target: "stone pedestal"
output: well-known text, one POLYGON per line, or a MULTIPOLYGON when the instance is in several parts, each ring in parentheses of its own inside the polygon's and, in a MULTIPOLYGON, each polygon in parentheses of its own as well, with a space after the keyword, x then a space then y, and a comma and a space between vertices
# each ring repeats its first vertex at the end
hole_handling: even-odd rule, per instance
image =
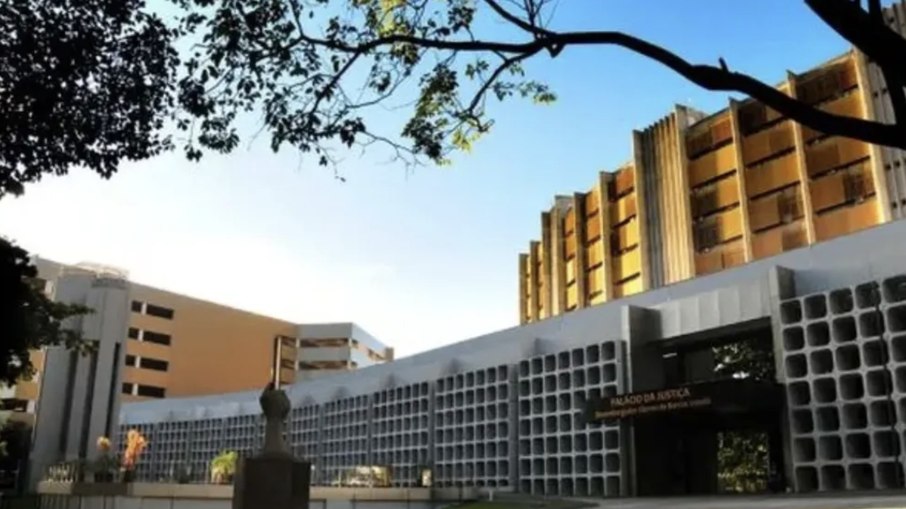
POLYGON ((273 456, 264 455, 257 457, 244 459, 238 464, 234 482, 233 509, 309 509, 311 463, 294 459, 292 456, 284 455, 273 456))

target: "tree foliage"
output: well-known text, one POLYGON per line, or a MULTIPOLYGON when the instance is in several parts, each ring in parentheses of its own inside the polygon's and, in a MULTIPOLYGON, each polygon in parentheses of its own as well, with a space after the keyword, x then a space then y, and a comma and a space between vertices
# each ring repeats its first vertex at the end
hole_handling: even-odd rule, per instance
POLYGON ((20 466, 20 462, 25 460, 28 456, 30 446, 31 428, 25 423, 11 420, 4 423, 0 429, 0 470, 11 471, 15 470, 20 466))
POLYGON ((24 0, 0 6, 0 118, 0 195, 23 192, 23 186, 47 174, 63 174, 80 165, 109 178, 123 160, 145 159, 177 145, 194 161, 207 152, 229 153, 241 143, 240 120, 257 117, 274 150, 286 147, 313 156, 321 165, 335 164, 335 149, 383 144, 407 164, 427 160, 444 164, 453 150, 467 150, 494 126, 487 101, 521 97, 543 105, 556 100, 556 94, 543 82, 528 76, 523 64, 531 59, 556 58, 573 47, 615 45, 662 64, 705 89, 745 93, 814 130, 906 149, 906 70, 899 64, 906 53, 906 41, 884 24, 880 0, 802 0, 821 20, 864 53, 882 71, 896 117, 894 125, 838 115, 792 97, 750 76, 735 71, 720 57, 713 63, 694 63, 655 43, 605 28, 587 31, 554 28, 556 0, 172 0, 154 5, 162 11, 176 11, 175 19, 161 19, 141 0, 24 0), (396 133, 374 125, 375 111, 403 106, 405 117, 396 133))
POLYGON ((90 351, 94 344, 84 340, 77 330, 64 327, 65 320, 90 312, 87 307, 55 302, 48 298, 38 283, 37 270, 30 262, 27 252, 4 239, 0 238, 0 321, 0 373, 0 384, 13 385, 22 379, 29 379, 34 373, 30 352, 48 346, 62 345, 80 352, 90 351))
POLYGON ((314 152, 322 164, 331 164, 331 141, 347 146, 386 143, 408 161, 422 157, 443 164, 452 150, 466 150, 494 125, 486 107, 488 98, 526 97, 537 103, 551 103, 557 97, 547 85, 529 78, 521 64, 532 58, 556 58, 571 47, 616 45, 658 62, 706 89, 744 92, 805 125, 828 134, 846 136, 906 149, 906 108, 902 108, 904 75, 900 61, 906 53, 906 42, 883 23, 880 0, 868 0, 866 9, 854 0, 802 0, 811 10, 883 69, 899 123, 892 125, 834 114, 800 101, 747 75, 732 71, 722 58, 715 65, 691 63, 671 51, 631 35, 612 31, 563 31, 550 28, 555 1, 540 0, 176 0, 186 11, 181 28, 201 40, 186 63, 186 73, 179 82, 180 127, 189 133, 184 147, 189 158, 197 159, 206 151, 229 152, 240 142, 235 121, 245 112, 262 112, 262 130, 269 131, 274 151, 286 144, 305 153, 314 152), (368 111, 393 103, 412 104, 398 135, 371 131, 368 111), (500 23, 515 35, 501 36, 500 23))
POLYGON ((0 148, 0 199, 6 194, 22 194, 24 184, 39 180, 43 174, 64 175, 73 167, 84 167, 110 178, 123 160, 146 159, 169 147, 163 124, 172 112, 172 89, 178 62, 172 43, 175 35, 158 17, 148 12, 142 0, 15 0, 0 4, 0 148))
POLYGON ((725 492, 744 493, 761 492, 767 490, 769 471, 769 452, 767 435, 756 431, 719 432, 718 437, 718 476, 719 490, 725 492))
POLYGON ((745 338, 740 341, 719 346, 714 348, 715 364, 715 375, 719 378, 728 378, 751 379, 761 381, 770 382, 775 380, 775 372, 772 347, 771 341, 761 337, 745 338))
MULTIPOLYGON (((767 487, 769 472, 769 450, 767 436, 764 432, 749 430, 735 431, 718 433, 718 480, 721 491, 732 492, 751 492, 764 491, 767 487)), ((775 373, 772 343, 769 338, 753 337, 714 348, 715 366, 715 374, 717 378, 751 379, 766 382, 774 382, 775 373)))

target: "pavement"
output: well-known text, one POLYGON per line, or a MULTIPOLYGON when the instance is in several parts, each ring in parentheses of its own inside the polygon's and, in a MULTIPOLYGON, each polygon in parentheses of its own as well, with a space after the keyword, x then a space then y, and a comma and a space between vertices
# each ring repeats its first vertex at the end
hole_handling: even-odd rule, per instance
POLYGON ((655 498, 632 498, 603 500, 599 499, 584 499, 588 506, 611 509, 770 509, 906 509, 906 492, 861 493, 845 492, 841 493, 810 495, 772 495, 750 496, 718 496, 655 498))

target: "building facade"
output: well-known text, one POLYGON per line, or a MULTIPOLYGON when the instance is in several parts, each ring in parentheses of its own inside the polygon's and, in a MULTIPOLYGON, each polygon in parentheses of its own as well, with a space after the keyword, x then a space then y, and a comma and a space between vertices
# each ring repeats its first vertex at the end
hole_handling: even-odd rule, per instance
MULTIPOLYGON (((519 323, 527 323, 736 266, 856 231, 899 217, 905 168, 892 158, 894 153, 856 140, 824 135, 795 123, 755 100, 731 101, 728 109, 709 115, 681 106, 653 125, 632 134, 632 160, 614 173, 602 172, 590 190, 556 198, 552 209, 541 214, 541 241, 531 241, 528 252, 519 256, 519 323)), ((788 75, 780 91, 831 112, 861 118, 875 118, 879 107, 877 73, 867 65, 862 54, 851 52, 804 73, 788 75)))
POLYGON ((295 343, 294 371, 296 379, 307 379, 328 374, 332 374, 392 361, 394 357, 393 349, 386 346, 355 324, 351 323, 333 323, 329 324, 300 324, 295 343))
POLYGON ((260 315, 132 282, 125 271, 93 264, 65 265, 37 258, 38 274, 51 297, 62 302, 83 304, 94 310, 70 324, 98 347, 90 356, 79 356, 60 347, 32 353, 38 373, 35 378, 8 389, 16 399, 15 417, 34 424, 33 474, 40 475, 42 468, 61 460, 92 457, 98 436, 112 436, 120 403, 179 397, 220 394, 262 388, 274 379, 278 372, 281 385, 391 360, 394 352, 353 323, 299 324, 260 315))
MULTIPOLYGON (((906 173, 906 154, 903 150, 886 147, 879 147, 885 175, 887 191, 891 206, 891 215, 895 218, 901 218, 906 217, 906 173)), ((869 111, 872 119, 886 123, 892 123, 894 116, 883 75, 878 67, 869 62, 868 69, 868 81, 871 91, 871 103, 872 107, 869 111)), ((906 37, 906 2, 900 1, 884 9, 884 18, 890 28, 902 36, 906 37)))
MULTIPOLYGON (((296 454, 314 463, 316 484, 333 484, 345 471, 362 466, 388 466, 394 486, 418 485, 428 470, 435 486, 476 486, 546 495, 617 496, 714 492, 717 433, 737 425, 759 425, 771 438, 772 462, 784 486, 796 491, 904 488, 906 400, 906 238, 906 222, 896 221, 724 270, 357 371, 293 384, 285 388, 293 404, 287 436, 296 454), (730 405, 686 414, 596 420, 588 411, 595 401, 631 401, 646 394, 687 394, 730 382, 730 405), (717 360, 711 346, 750 337, 763 343, 774 371, 765 393, 715 377, 717 360)), ((205 479, 208 461, 223 449, 252 453, 264 437, 257 390, 210 397, 147 401, 122 405, 119 416, 120 434, 139 428, 152 444, 140 468, 143 479, 158 481, 180 464, 189 463, 197 480, 205 479)))

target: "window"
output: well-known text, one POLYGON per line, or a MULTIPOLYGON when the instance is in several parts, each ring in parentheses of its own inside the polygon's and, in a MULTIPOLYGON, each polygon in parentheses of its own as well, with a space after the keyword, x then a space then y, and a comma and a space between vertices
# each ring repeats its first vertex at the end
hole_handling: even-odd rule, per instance
POLYGON ((134 312, 138 313, 142 313, 143 304, 142 302, 133 300, 131 303, 131 310, 134 312))
POLYGON ((165 389, 160 387, 142 385, 138 385, 137 391, 137 395, 139 396, 157 398, 165 398, 165 389))
POLYGON ((140 366, 141 368, 159 371, 168 371, 168 362, 166 361, 150 358, 142 358, 140 362, 140 366))
POLYGON ((718 226, 716 222, 712 220, 708 220, 697 224, 694 227, 694 239, 696 251, 703 251, 714 247, 719 243, 718 226))
POLYGON ((137 366, 137 360, 135 356, 131 355, 126 355, 125 360, 125 365, 130 367, 134 367, 137 366))
POLYGON ((294 369, 295 365, 294 361, 290 359, 281 359, 280 363, 282 368, 289 369, 294 369))
POLYGON ((167 334, 159 333, 145 330, 143 333, 143 341, 148 342, 164 345, 171 345, 171 336, 167 334))
POLYGON ((778 194, 778 209, 781 222, 785 224, 789 223, 797 219, 803 215, 802 204, 796 188, 789 188, 778 194))
POLYGON ((129 395, 133 394, 134 386, 134 384, 130 383, 123 383, 122 386, 122 393, 125 394, 129 394, 129 395))
POLYGON ((868 194, 865 179, 861 171, 861 166, 857 166, 855 172, 851 171, 847 172, 843 181, 844 193, 847 201, 860 201, 868 194))
POLYGON ((128 331, 128 337, 131 339, 138 339, 139 337, 139 332, 138 328, 130 327, 128 331))
POLYGON ((0 409, 5 411, 20 412, 28 412, 28 400, 15 398, 9 398, 7 399, 0 400, 0 409))
POLYGON ((172 320, 174 316, 174 310, 160 306, 158 306, 151 304, 147 304, 145 309, 145 313, 151 316, 172 320))
POLYGON ((767 111, 764 105, 755 101, 740 108, 739 113, 739 119, 740 129, 744 135, 749 134, 756 130, 763 124, 767 122, 767 111))

